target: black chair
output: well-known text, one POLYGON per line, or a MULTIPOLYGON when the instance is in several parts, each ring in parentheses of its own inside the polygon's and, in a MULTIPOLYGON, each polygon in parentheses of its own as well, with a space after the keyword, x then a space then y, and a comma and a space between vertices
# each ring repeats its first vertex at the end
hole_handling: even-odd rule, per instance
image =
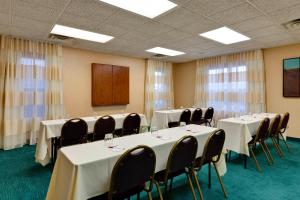
MULTIPOLYGON (((185 173, 189 182, 190 187, 193 195, 193 198, 196 199, 196 197, 194 189, 192 182, 192 177, 195 177, 195 173, 193 169, 193 167, 198 147, 198 143, 196 138, 192 136, 185 136, 179 140, 173 147, 169 155, 167 163, 166 169, 156 173, 155 175, 155 179, 160 185, 164 185, 165 189, 165 195, 167 192, 168 184, 168 180, 172 179, 177 176, 185 173)), ((201 199, 203 199, 202 196, 201 194, 201 199)))
POLYGON ((121 136, 129 135, 134 134, 138 134, 140 129, 141 118, 140 118, 139 114, 135 113, 131 113, 124 119, 123 126, 121 136))
POLYGON ((211 122, 213 121, 214 109, 213 107, 209 107, 206 111, 203 118, 201 122, 201 124, 205 124, 207 126, 208 124, 211 128, 211 122))
POLYGON ((280 115, 276 115, 274 119, 272 121, 269 129, 269 133, 268 134, 269 138, 271 138, 273 145, 274 146, 277 153, 280 157, 283 157, 284 155, 279 145, 277 140, 278 136, 280 123, 281 119, 280 115))
POLYGON ((191 111, 188 109, 186 109, 181 113, 180 118, 178 122, 169 122, 168 125, 169 128, 176 127, 178 127, 180 124, 180 122, 185 122, 183 123, 188 124, 190 123, 191 115, 191 111))
MULTIPOLYGON (((208 164, 209 166, 209 185, 211 181, 210 182, 211 176, 210 163, 213 163, 214 167, 223 191, 225 198, 227 198, 227 194, 221 177, 216 166, 216 164, 220 159, 222 153, 225 140, 225 134, 224 130, 220 129, 218 129, 211 134, 205 144, 203 152, 201 157, 197 158, 196 157, 195 166, 195 171, 200 171, 203 165, 208 164)), ((195 176, 195 179, 200 195, 202 194, 199 182, 197 176, 195 176)))
POLYGON ((152 195, 151 193, 153 188, 155 167, 156 163, 156 159, 155 152, 148 146, 141 145, 126 151, 118 160, 115 165, 112 171, 109 190, 108 192, 100 196, 91 198, 91 199, 112 200, 119 200, 129 198, 137 193, 139 198, 139 192, 145 191, 148 195, 148 199, 152 200, 152 195), (148 186, 147 186, 146 182, 149 182, 148 186))
POLYGON ((268 130, 270 122, 270 120, 269 118, 265 118, 260 124, 257 130, 255 135, 251 138, 254 138, 248 143, 249 149, 250 152, 255 162, 257 170, 261 172, 261 168, 257 160, 256 156, 254 152, 256 148, 256 145, 259 144, 261 146, 268 163, 268 164, 272 164, 273 163, 273 159, 271 155, 268 147, 265 141, 267 139, 268 135, 268 130))
POLYGON ((94 126, 93 137, 93 141, 102 140, 104 139, 105 135, 110 133, 114 134, 115 128, 115 121, 113 117, 106 115, 107 116, 103 116, 97 120, 94 126))
POLYGON ((193 124, 197 124, 199 125, 201 124, 202 116, 202 112, 201 108, 196 108, 198 109, 195 109, 193 113, 191 118, 191 122, 189 123, 193 124))
POLYGON ((56 158, 57 150, 62 147, 67 146, 84 143, 88 142, 87 141, 88 126, 86 122, 83 120, 79 118, 73 118, 64 123, 61 130, 61 136, 55 140, 55 152, 54 159, 56 158))
POLYGON ((281 121, 278 133, 278 137, 277 141, 279 145, 280 137, 281 137, 283 142, 284 142, 285 145, 289 152, 290 152, 290 149, 285 138, 284 139, 283 133, 286 131, 289 120, 290 113, 289 115, 288 111, 287 113, 285 113, 281 121))

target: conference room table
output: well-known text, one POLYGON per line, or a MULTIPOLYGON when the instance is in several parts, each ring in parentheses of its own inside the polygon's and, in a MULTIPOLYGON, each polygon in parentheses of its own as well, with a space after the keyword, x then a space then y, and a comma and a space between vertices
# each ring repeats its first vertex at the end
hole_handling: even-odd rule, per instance
MULTIPOLYGON (((36 147, 35 158, 36 162, 37 162, 44 166, 48 164, 49 163, 51 159, 52 144, 52 139, 53 139, 60 136, 61 134, 61 129, 63 125, 67 120, 68 119, 58 119, 54 120, 46 120, 41 122, 40 125, 38 138, 36 147)), ((116 123, 115 127, 116 129, 120 129, 122 128, 125 117, 131 113, 125 113, 123 114, 117 114, 109 115, 114 118, 116 123)), ((95 123, 101 116, 91 116, 89 117, 82 117, 81 119, 85 120, 87 123, 88 127, 88 131, 91 132, 93 131, 95 123)), ((139 114, 141 118, 141 127, 147 127, 148 125, 147 120, 144 114, 139 114)))
MULTIPOLYGON (((206 142, 209 136, 216 128, 197 125, 187 125, 187 126, 165 129, 154 132, 150 132, 137 134, 116 138, 113 139, 113 143, 109 143, 113 148, 109 147, 107 141, 100 141, 64 147, 59 150, 58 155, 52 175, 46 199, 49 200, 84 200, 104 193, 109 190, 110 178, 113 167, 122 154, 127 150, 135 147, 138 145, 146 145, 152 148, 156 155, 156 165, 155 172, 157 172, 165 169, 170 151, 175 143, 184 136, 189 135, 195 136, 198 142, 198 147, 197 156, 201 156, 206 142)), ((223 155, 217 165, 221 175, 226 174, 226 163, 223 155)))
POLYGON ((261 113, 257 114, 245 115, 239 117, 222 119, 218 121, 217 127, 224 130, 226 134, 226 137, 224 147, 225 149, 249 156, 249 152, 248 143, 252 140, 252 136, 255 135, 258 128, 262 120, 267 117, 271 121, 275 118, 276 114, 272 113, 261 113))
MULTIPOLYGON (((151 127, 158 129, 163 129, 168 128, 168 123, 170 122, 174 122, 179 121, 181 113, 186 109, 189 109, 193 114, 193 111, 197 108, 182 108, 178 109, 163 110, 155 111, 153 114, 153 115, 151 123, 151 127)), ((204 116, 205 111, 206 113, 207 108, 201 108, 202 112, 202 116, 204 116)))

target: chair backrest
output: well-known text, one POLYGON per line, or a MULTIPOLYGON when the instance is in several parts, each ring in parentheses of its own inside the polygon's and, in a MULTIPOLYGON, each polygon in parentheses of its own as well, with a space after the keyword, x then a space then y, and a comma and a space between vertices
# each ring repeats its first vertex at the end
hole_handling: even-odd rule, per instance
POLYGON ((270 126, 270 120, 269 118, 265 118, 260 124, 256 132, 255 142, 254 140, 255 144, 256 142, 264 139, 267 138, 268 134, 269 124, 270 126))
POLYGON ((284 132, 286 129, 289 121, 289 117, 291 115, 287 112, 286 112, 283 117, 280 124, 280 131, 284 132))
POLYGON ((140 127, 141 119, 139 115, 140 114, 135 113, 131 113, 124 119, 122 131, 122 135, 128 135, 140 133, 139 132, 140 127))
POLYGON ((185 136, 179 140, 173 147, 171 151, 168 159, 166 171, 167 171, 165 179, 166 179, 169 173, 175 173, 186 168, 192 167, 194 163, 196 156, 198 147, 198 143, 196 138, 193 136, 185 136))
POLYGON ((192 115, 191 121, 194 122, 200 122, 202 118, 202 112, 201 108, 196 108, 198 109, 195 109, 192 115))
POLYGON ((213 118, 214 112, 214 108, 213 107, 209 107, 206 111, 204 115, 204 119, 208 120, 212 120, 213 118))
POLYGON ((62 126, 61 133, 60 146, 67 146, 76 144, 85 143, 87 138, 88 127, 87 123, 83 120, 79 118, 74 118, 69 120, 62 126))
POLYGON ((113 117, 106 115, 107 116, 103 116, 97 120, 94 126, 93 139, 94 141, 99 140, 103 140, 105 136, 105 134, 112 133, 114 133, 115 129, 115 121, 113 117))
POLYGON ((191 117, 191 111, 189 109, 185 109, 181 114, 180 116, 180 120, 178 121, 183 122, 185 122, 187 125, 190 121, 191 117))
POLYGON ((108 193, 109 199, 119 199, 120 196, 128 191, 133 189, 137 187, 144 186, 145 183, 150 180, 151 187, 152 189, 152 180, 154 176, 156 162, 156 158, 155 153, 151 148, 146 146, 141 145, 129 150, 128 150, 119 158, 114 167, 111 176, 110 186, 109 195, 108 193))
POLYGON ((281 118, 280 115, 277 114, 273 120, 272 121, 270 125, 269 132, 269 136, 274 136, 278 134, 280 122, 281 118))
POLYGON ((207 140, 202 153, 200 165, 201 165, 207 162, 218 162, 220 158, 222 153, 225 140, 225 133, 223 129, 218 129, 211 134, 207 140))

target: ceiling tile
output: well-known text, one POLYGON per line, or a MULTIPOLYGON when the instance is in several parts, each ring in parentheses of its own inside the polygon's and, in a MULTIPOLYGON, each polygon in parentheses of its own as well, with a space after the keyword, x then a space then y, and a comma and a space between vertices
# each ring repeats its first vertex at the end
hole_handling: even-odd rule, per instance
POLYGON ((206 32, 210 30, 216 29, 217 28, 222 27, 222 25, 218 23, 216 23, 204 17, 199 17, 196 22, 192 23, 185 24, 185 25, 179 28, 177 28, 185 32, 190 33, 194 35, 198 35, 200 33, 206 32))
POLYGON ((10 33, 10 29, 9 26, 5 25, 1 25, 0 23, 0 34, 7 35, 11 34, 10 33))
POLYGON ((255 30, 264 28, 270 26, 275 25, 275 24, 272 20, 267 17, 263 15, 261 16, 255 17, 238 23, 231 25, 230 24, 230 28, 232 28, 237 31, 242 32, 252 31, 255 30))
POLYGON ((58 9, 62 9, 65 6, 70 2, 72 1, 70 0, 20 0, 31 4, 35 4, 40 5, 46 7, 58 9))
POLYGON ((287 8, 300 3, 299 0, 248 0, 260 9, 265 12, 269 12, 285 8, 287 8))
POLYGON ((222 11, 210 16, 210 17, 216 21, 225 25, 235 24, 236 23, 241 22, 247 19, 253 18, 261 15, 261 13, 256 9, 249 4, 248 3, 244 3, 226 10, 222 11))
POLYGON ((0 25, 10 25, 10 15, 6 13, 1 13, 0 11, 0 25))
POLYGON ((168 32, 172 30, 173 30, 173 28, 169 26, 159 22, 154 21, 150 21, 140 26, 138 26, 136 30, 140 32, 149 34, 155 36, 168 32))
POLYGON ((12 26, 13 26, 26 29, 30 28, 32 30, 40 32, 45 34, 49 33, 52 27, 52 24, 42 22, 30 19, 27 19, 23 17, 13 16, 12 19, 12 26))
POLYGON ((277 27, 275 24, 274 26, 270 26, 255 30, 251 31, 244 32, 246 33, 244 34, 251 38, 257 38, 267 36, 271 34, 283 34, 287 33, 282 27, 277 25, 277 27))
POLYGON ((46 7, 35 4, 30 4, 21 0, 15 0, 15 3, 12 12, 12 14, 18 16, 39 21, 51 23, 55 22, 57 17, 60 13, 60 11, 56 10, 46 7))
POLYGON ((188 24, 194 23, 201 19, 202 17, 196 14, 195 14, 184 8, 177 8, 179 9, 174 9, 174 10, 162 16, 155 18, 155 21, 161 22, 165 24, 169 25, 175 28, 179 28, 184 26, 188 24))
POLYGON ((192 11, 200 14, 209 16, 216 13, 230 8, 242 3, 244 3, 247 1, 245 0, 191 0, 186 3, 182 6, 192 11))
POLYGON ((155 42, 167 44, 170 43, 176 43, 181 40, 185 38, 191 37, 193 35, 177 30, 173 29, 175 30, 170 31, 166 33, 164 33, 150 40, 155 42))
POLYGON ((113 26, 116 26, 131 30, 133 30, 142 25, 150 21, 148 18, 138 15, 120 10, 121 11, 119 11, 111 16, 106 20, 104 22, 105 24, 109 24, 113 26))
POLYGON ((280 23, 284 23, 289 21, 292 20, 300 18, 300 11, 299 13, 300 7, 300 2, 299 4, 292 6, 291 7, 279 10, 268 13, 272 18, 276 20, 280 23))
POLYGON ((79 16, 66 13, 64 13, 59 19, 57 22, 57 24, 59 24, 76 28, 83 29, 89 31, 97 31, 101 23, 97 21, 95 21, 82 17, 79 16))
POLYGON ((294 40, 294 42, 296 42, 294 38, 293 38, 291 34, 287 33, 269 33, 271 34, 261 37, 255 38, 255 41, 258 41, 264 44, 275 42, 282 40, 294 40))
POLYGON ((110 35, 116 37, 118 37, 130 31, 130 29, 122 28, 124 27, 114 26, 109 24, 102 23, 102 24, 98 25, 100 26, 94 27, 96 31, 96 32, 105 34, 110 35))
POLYGON ((40 32, 35 30, 36 31, 31 31, 34 29, 19 27, 11 26, 10 29, 10 34, 14 36, 21 37, 28 39, 42 40, 46 39, 45 34, 44 32, 40 32))
POLYGON ((0 0, 0 6, 1 4, 0 8, 0 12, 5 13, 9 13, 10 9, 10 5, 12 0, 0 0))
POLYGON ((89 19, 100 22, 107 19, 109 17, 115 13, 120 9, 113 7, 109 6, 97 0, 72 0, 70 4, 67 7, 64 12, 70 14, 89 19))

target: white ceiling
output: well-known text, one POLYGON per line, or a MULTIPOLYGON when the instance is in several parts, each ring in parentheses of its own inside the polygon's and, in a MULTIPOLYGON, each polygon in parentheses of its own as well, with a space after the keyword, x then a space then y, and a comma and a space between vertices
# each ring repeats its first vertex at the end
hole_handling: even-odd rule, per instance
POLYGON ((79 48, 92 50, 107 53, 117 54, 142 58, 148 58, 154 55, 144 50, 158 46, 186 52, 186 55, 165 58, 173 62, 183 62, 205 57, 253 49, 278 46, 300 42, 300 30, 292 31, 287 30, 280 24, 300 17, 300 0, 172 0, 178 7, 151 20, 151 19, 119 9, 96 0, 0 0, 0 34, 5 34, 39 40, 51 41, 48 36, 54 24, 59 24, 110 35, 116 37, 109 42, 104 44, 80 40, 72 40, 64 43, 64 45, 79 48), (222 26, 227 26, 253 39, 252 40, 230 45, 223 45, 210 40, 199 37, 199 34, 222 26))

